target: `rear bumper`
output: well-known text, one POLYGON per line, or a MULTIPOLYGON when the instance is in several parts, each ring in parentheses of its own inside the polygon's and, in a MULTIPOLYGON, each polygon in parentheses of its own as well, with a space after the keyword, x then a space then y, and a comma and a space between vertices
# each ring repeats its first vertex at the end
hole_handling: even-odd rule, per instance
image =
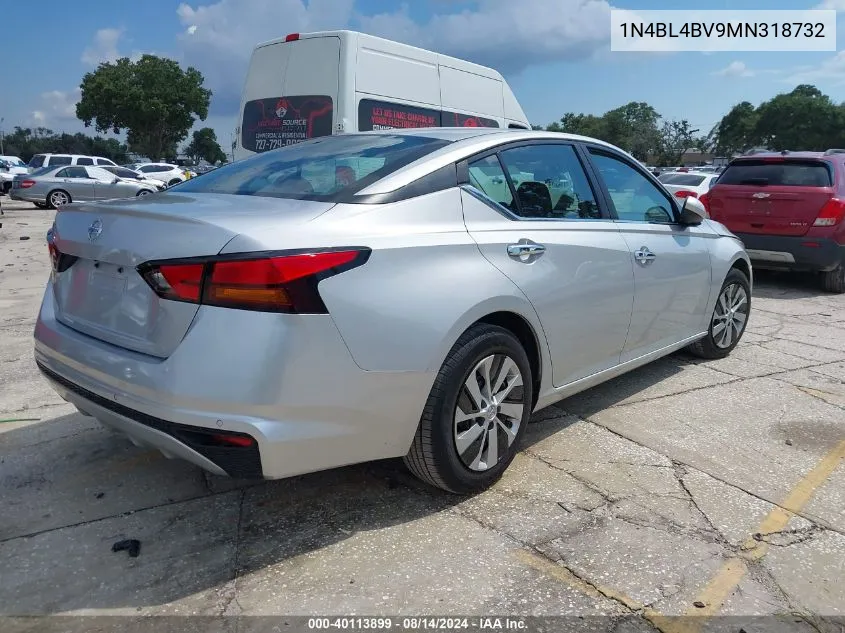
POLYGON ((832 270, 845 261, 845 245, 841 245, 830 239, 822 239, 806 236, 778 236, 737 233, 754 265, 759 268, 768 268, 813 271, 821 271, 832 270))
POLYGON ((185 459, 209 471, 240 477, 279 478, 361 462, 404 455, 409 448, 434 378, 433 372, 369 372, 360 369, 354 362, 329 315, 283 315, 203 307, 175 352, 165 360, 133 352, 77 332, 56 320, 52 286, 48 283, 35 331, 35 359, 42 372, 60 395, 83 411, 128 435, 133 441, 160 449, 166 456, 185 459), (209 447, 202 437, 223 432, 239 434, 255 439, 254 449, 209 447))

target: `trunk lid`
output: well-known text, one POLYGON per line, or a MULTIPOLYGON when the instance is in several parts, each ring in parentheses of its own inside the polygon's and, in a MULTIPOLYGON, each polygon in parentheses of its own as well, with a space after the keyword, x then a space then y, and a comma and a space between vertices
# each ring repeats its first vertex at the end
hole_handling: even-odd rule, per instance
POLYGON ((709 193, 709 205, 711 217, 727 226, 731 231, 739 233, 764 234, 787 236, 803 236, 808 232, 821 209, 834 194, 832 165, 823 160, 797 159, 760 159, 736 161, 729 166, 709 193))
POLYGON ((53 243, 60 254, 58 267, 52 274, 57 319, 65 325, 94 338, 134 351, 162 358, 169 356, 183 339, 198 309, 198 305, 159 298, 136 270, 138 265, 151 261, 216 255, 232 240, 240 235, 259 236, 270 228, 293 227, 309 222, 332 207, 333 203, 217 194, 182 194, 172 193, 98 204, 75 204, 64 207, 56 215, 53 243))

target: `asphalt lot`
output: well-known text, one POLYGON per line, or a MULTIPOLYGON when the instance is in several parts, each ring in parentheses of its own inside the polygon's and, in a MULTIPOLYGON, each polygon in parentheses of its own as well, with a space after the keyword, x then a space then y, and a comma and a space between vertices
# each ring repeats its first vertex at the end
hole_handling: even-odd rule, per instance
POLYGON ((525 447, 501 482, 488 492, 467 499, 426 490, 393 462, 368 464, 275 482, 250 483, 209 476, 191 465, 162 457, 104 429, 62 401, 39 376, 32 358, 31 334, 48 270, 45 236, 53 213, 2 198, 0 241, 0 569, 0 614, 225 615, 367 614, 558 615, 604 616, 672 630, 663 617, 690 613, 701 616, 795 614, 808 631, 819 630, 821 616, 845 615, 845 296, 826 295, 804 276, 759 275, 748 332, 731 358, 707 363, 679 353, 536 414, 525 447), (113 543, 130 537, 142 541, 138 558, 110 551, 113 543))

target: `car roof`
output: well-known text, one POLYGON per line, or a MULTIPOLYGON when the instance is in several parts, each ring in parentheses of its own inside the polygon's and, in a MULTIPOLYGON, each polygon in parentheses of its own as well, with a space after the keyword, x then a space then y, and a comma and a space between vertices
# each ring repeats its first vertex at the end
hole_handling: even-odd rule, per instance
POLYGON ((782 159, 797 158, 801 158, 830 159, 834 156, 844 156, 840 154, 827 154, 817 151, 797 151, 793 152, 760 152, 752 154, 736 157, 733 162, 764 159, 765 158, 778 158, 782 159))

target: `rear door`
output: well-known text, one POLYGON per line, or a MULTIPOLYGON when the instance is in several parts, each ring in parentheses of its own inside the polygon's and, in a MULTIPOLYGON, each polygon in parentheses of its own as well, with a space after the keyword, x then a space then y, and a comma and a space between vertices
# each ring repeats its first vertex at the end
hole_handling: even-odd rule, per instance
POLYGON ((257 48, 252 56, 241 109, 242 114, 238 138, 238 147, 241 157, 274 149, 316 137, 333 134, 334 112, 338 96, 341 43, 338 36, 324 36, 274 44, 257 48))
POLYGON ((824 204, 834 195, 833 165, 825 160, 782 157, 760 158, 736 160, 728 166, 709 193, 709 209, 711 217, 737 233, 801 236, 807 233, 824 204))
POLYGON ((466 226, 484 256, 523 291, 536 310, 544 329, 551 351, 555 387, 567 384, 618 364, 630 321, 633 292, 632 264, 628 248, 613 220, 602 214, 576 149, 572 144, 543 142, 518 145, 472 159, 468 165, 468 183, 461 192, 466 226))
POLYGON ((86 201, 93 200, 95 196, 94 189, 95 180, 89 176, 85 167, 77 166, 69 166, 56 173, 55 178, 60 179, 62 185, 71 196, 72 201, 86 201))

